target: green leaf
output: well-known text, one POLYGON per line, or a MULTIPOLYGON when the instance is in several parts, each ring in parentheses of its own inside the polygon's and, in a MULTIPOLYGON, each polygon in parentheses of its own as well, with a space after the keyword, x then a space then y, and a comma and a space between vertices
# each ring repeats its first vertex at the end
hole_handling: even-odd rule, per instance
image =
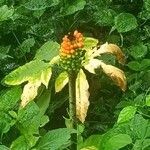
POLYGON ((101 10, 101 9, 97 11, 96 11, 94 15, 94 19, 96 23, 97 24, 101 26, 109 26, 113 25, 114 21, 114 18, 116 14, 114 10, 110 9, 105 9, 101 10))
POLYGON ((30 10, 35 10, 33 11, 38 10, 42 10, 48 8, 46 7, 51 7, 59 4, 61 2, 58 0, 47 0, 49 1, 45 0, 40 1, 42 0, 30 0, 30 1, 24 4, 24 7, 30 10))
POLYGON ((127 65, 130 69, 136 71, 140 71, 144 70, 148 67, 150 66, 150 59, 144 59, 140 62, 136 61, 130 61, 127 65))
POLYGON ((0 150, 11 150, 9 148, 3 145, 0 145, 0 150))
POLYGON ((41 114, 43 114, 44 115, 46 111, 49 106, 49 105, 51 98, 51 90, 45 90, 41 95, 41 96, 36 99, 36 102, 38 106, 40 109, 41 114))
POLYGON ((129 121, 129 120, 133 118, 136 112, 137 108, 133 106, 128 106, 124 108, 123 109, 120 113, 117 121, 118 124, 129 121))
POLYGON ((71 141, 70 142, 71 134, 77 132, 73 129, 63 128, 61 128, 59 129, 52 130, 48 132, 42 137, 41 138, 37 147, 37 150, 56 150, 61 148, 65 146, 65 145, 69 146, 68 145, 71 141))
POLYGON ((57 78, 55 82, 55 91, 58 92, 62 90, 68 82, 68 73, 65 71, 61 73, 57 78))
POLYGON ((144 57, 147 53, 147 46, 146 46, 141 43, 137 44, 139 45, 134 45, 130 47, 129 52, 130 50, 130 55, 135 59, 139 59, 144 57))
POLYGON ((11 145, 11 150, 29 150, 30 149, 29 142, 28 144, 24 136, 20 136, 20 137, 13 141, 11 145))
POLYGON ((25 107, 20 109, 18 112, 18 116, 17 121, 18 119, 19 124, 21 124, 21 126, 19 126, 19 130, 25 135, 29 133, 32 134, 38 134, 38 128, 43 124, 43 120, 45 123, 45 116, 43 116, 43 115, 40 111, 39 107, 32 101, 33 102, 28 103, 25 107))
POLYGON ((6 133, 10 130, 11 126, 13 126, 14 125, 16 121, 12 119, 10 115, 7 114, 2 111, 0 111, 0 134, 6 133))
POLYGON ((119 149, 124 147, 129 144, 132 143, 132 140, 130 136, 126 134, 119 134, 112 136, 107 142, 105 146, 105 149, 103 150, 119 150, 119 149))
POLYGON ((93 146, 98 149, 101 149, 101 145, 102 135, 92 135, 86 139, 82 147, 85 148, 91 146, 93 146))
POLYGON ((60 46, 57 42, 49 41, 45 43, 37 52, 35 56, 35 59, 43 60, 50 61, 54 56, 58 55, 59 50, 60 46))
POLYGON ((143 139, 145 140, 141 139, 143 140, 136 140, 135 144, 134 145, 133 150, 147 150, 144 148, 148 148, 146 147, 150 146, 150 139, 143 139))
POLYGON ((62 13, 64 16, 73 14, 78 11, 84 9, 85 4, 86 6, 86 1, 84 0, 76 0, 71 3, 70 4, 68 3, 69 4, 65 7, 64 8, 62 13))
POLYGON ((146 106, 150 106, 150 95, 147 95, 146 98, 146 106))
POLYGON ((10 110, 14 108, 16 104, 20 99, 22 91, 20 87, 16 87, 12 88, 9 88, 5 90, 0 91, 0 111, 6 111, 10 110))
POLYGON ((11 18, 14 12, 14 9, 13 8, 9 8, 7 7, 9 6, 5 5, 1 7, 0 8, 0 22, 3 21, 7 20, 11 18))
POLYGON ((134 137, 137 139, 141 139, 148 138, 150 135, 150 124, 149 120, 144 119, 142 116, 143 115, 136 114, 134 118, 131 120, 130 124, 130 128, 134 134, 134 137))
POLYGON ((119 15, 115 17, 115 27, 118 31, 119 32, 127 32, 134 29, 138 26, 136 18, 131 14, 129 13, 123 13, 119 14, 119 15))
POLYGON ((9 57, 11 58, 12 57, 6 54, 9 52, 10 46, 5 46, 7 47, 1 46, 0 47, 0 60, 5 59, 9 57))
POLYGON ((44 70, 46 70, 49 66, 49 64, 39 60, 35 60, 33 61, 32 61, 28 63, 24 64, 26 65, 21 66, 15 70, 13 71, 5 77, 3 81, 4 81, 5 84, 12 85, 18 85, 26 81, 34 80, 32 81, 36 80, 43 71, 44 70))
POLYGON ((144 1, 144 5, 147 11, 150 11, 150 0, 144 0, 143 3, 144 1))
POLYGON ((17 138, 17 139, 13 141, 10 147, 11 147, 11 150, 28 150, 32 148, 35 144, 38 138, 31 135, 30 134, 30 139, 25 138, 25 136, 21 136, 17 138))
POLYGON ((24 41, 23 42, 20 46, 21 50, 25 53, 27 52, 28 54, 30 52, 30 48, 34 46, 35 42, 34 38, 31 38, 27 39, 24 41))

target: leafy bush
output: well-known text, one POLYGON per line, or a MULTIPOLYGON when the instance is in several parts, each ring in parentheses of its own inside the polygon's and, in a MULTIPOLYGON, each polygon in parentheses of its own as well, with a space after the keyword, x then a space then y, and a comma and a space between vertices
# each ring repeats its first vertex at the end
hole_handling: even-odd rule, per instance
POLYGON ((150 0, 82 0, 69 1, 65 0, 18 0, 11 1, 9 0, 0 0, 0 78, 1 79, 0 92, 0 149, 5 150, 31 150, 36 150, 49 149, 53 150, 62 149, 69 149, 71 142, 71 135, 77 131, 64 127, 69 125, 68 112, 68 99, 67 86, 59 93, 55 93, 55 86, 62 89, 59 84, 55 85, 55 81, 59 74, 63 72, 61 67, 52 64, 57 61, 57 58, 51 61, 54 56, 58 55, 59 49, 59 44, 64 35, 77 29, 82 32, 85 36, 94 38, 99 40, 98 46, 106 42, 118 45, 124 52, 126 59, 125 65, 119 64, 113 54, 102 54, 96 58, 108 64, 123 69, 127 78, 127 89, 122 91, 100 70, 95 70, 95 75, 84 70, 88 81, 90 96, 89 98, 90 104, 87 116, 84 124, 78 124, 78 149, 85 150, 91 149, 94 150, 117 150, 121 149, 146 150, 150 149, 150 137, 149 124, 150 118, 149 114, 150 100, 149 78, 150 74, 150 61, 149 57, 150 47, 150 29, 149 25, 150 13, 150 0), (21 102, 22 97, 27 100, 31 98, 35 100, 26 104, 21 102))

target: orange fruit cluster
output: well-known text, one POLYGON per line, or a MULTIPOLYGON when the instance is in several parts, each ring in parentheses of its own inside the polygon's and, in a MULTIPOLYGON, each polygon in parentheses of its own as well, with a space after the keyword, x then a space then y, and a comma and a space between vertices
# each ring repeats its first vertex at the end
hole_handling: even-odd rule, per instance
POLYGON ((67 57, 69 58, 70 57, 76 52, 76 49, 83 48, 84 44, 83 43, 83 36, 80 32, 79 33, 76 29, 73 34, 74 35, 69 34, 64 36, 63 41, 61 44, 60 52, 60 56, 67 57))
POLYGON ((80 69, 82 65, 81 65, 84 58, 85 51, 82 49, 84 45, 83 42, 83 35, 79 32, 77 30, 75 31, 71 34, 65 35, 63 39, 63 42, 61 43, 60 54, 60 66, 66 70, 67 71, 79 71, 79 69, 80 69))

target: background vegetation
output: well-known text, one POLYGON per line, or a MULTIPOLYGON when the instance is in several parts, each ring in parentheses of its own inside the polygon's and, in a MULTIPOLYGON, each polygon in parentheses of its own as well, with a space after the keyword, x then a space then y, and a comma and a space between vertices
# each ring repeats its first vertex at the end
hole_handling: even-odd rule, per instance
MULTIPOLYGON (((98 39, 100 44, 107 42, 116 44, 120 46, 126 56, 126 64, 123 66, 118 65, 113 55, 103 55, 99 58, 110 64, 116 65, 124 70, 127 78, 128 85, 127 89, 124 93, 101 72, 97 75, 87 74, 90 87, 90 106, 85 123, 79 126, 80 135, 78 141, 79 149, 88 150, 88 149, 115 150, 121 149, 124 150, 150 150, 150 144, 150 75, 150 0, 73 0, 1 0, 0 3, 0 81, 1 79, 0 89, 0 149, 5 150, 28 150, 32 149, 43 150, 54 150, 67 149, 70 143, 70 134, 75 132, 66 128, 64 117, 67 117, 68 99, 67 86, 59 93, 55 94, 54 81, 58 74, 61 70, 58 66, 54 66, 52 78, 47 89, 42 85, 39 90, 37 97, 24 108, 20 110, 20 100, 23 84, 16 86, 8 86, 4 84, 3 80, 6 75, 20 66, 30 62, 29 68, 37 68, 36 72, 46 66, 45 64, 48 62, 58 53, 57 48, 63 36, 69 32, 77 29, 85 35, 98 39), (43 66, 38 66, 37 62, 34 64, 35 59, 43 62, 43 66), (40 53, 41 49, 46 50, 40 53)), ((22 74, 18 82, 28 76, 27 70, 22 70, 22 74)), ((30 75, 34 76, 34 70, 30 75)))

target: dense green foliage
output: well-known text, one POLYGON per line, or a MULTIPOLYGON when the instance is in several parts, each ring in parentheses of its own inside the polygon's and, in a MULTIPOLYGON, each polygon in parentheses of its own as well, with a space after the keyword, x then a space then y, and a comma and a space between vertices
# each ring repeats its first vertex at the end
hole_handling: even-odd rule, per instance
POLYGON ((80 132, 78 140, 79 149, 86 150, 90 149, 95 150, 149 150, 150 148, 150 60, 150 0, 51 0, 0 0, 0 78, 1 82, 0 87, 0 150, 56 150, 67 149, 70 144, 70 138, 71 134, 77 132, 71 129, 65 128, 69 120, 63 118, 68 118, 68 99, 67 86, 59 93, 55 94, 54 81, 58 75, 62 70, 57 66, 53 66, 53 73, 49 85, 47 75, 51 76, 51 70, 47 70, 51 64, 48 62, 59 53, 59 44, 63 36, 68 33, 77 29, 88 36, 98 39, 100 44, 107 42, 119 45, 126 56, 126 64, 122 66, 118 64, 113 55, 102 54, 101 59, 110 64, 118 66, 125 72, 128 84, 127 89, 124 93, 113 84, 108 77, 99 71, 96 76, 87 72, 88 80, 90 87, 90 106, 85 123, 78 126, 80 132), (23 86, 27 82, 40 86, 37 97, 23 108, 20 106, 20 102, 23 86), (40 80, 40 84, 36 82, 36 79, 40 80), (45 86, 49 87, 46 90, 45 86), (9 84, 14 86, 8 86, 9 84), (15 70, 15 72, 10 71, 15 70))

